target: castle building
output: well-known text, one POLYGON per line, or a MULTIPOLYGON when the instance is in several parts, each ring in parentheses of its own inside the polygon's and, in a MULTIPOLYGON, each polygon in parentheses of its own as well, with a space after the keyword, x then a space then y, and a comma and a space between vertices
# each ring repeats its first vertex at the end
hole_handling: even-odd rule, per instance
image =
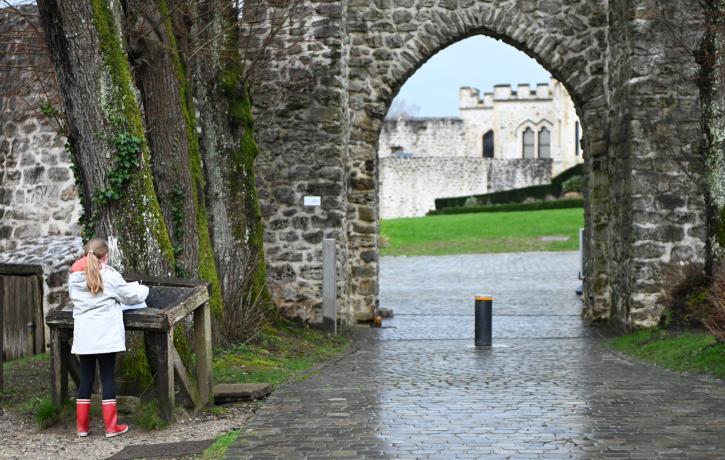
POLYGON ((551 79, 549 83, 542 83, 533 88, 526 84, 519 84, 515 90, 509 85, 496 85, 492 91, 482 94, 476 89, 465 87, 459 90, 459 118, 402 118, 386 120, 379 141, 381 218, 421 216, 433 208, 435 198, 472 195, 547 183, 557 174, 583 161, 580 143, 582 132, 573 102, 561 82, 551 79))

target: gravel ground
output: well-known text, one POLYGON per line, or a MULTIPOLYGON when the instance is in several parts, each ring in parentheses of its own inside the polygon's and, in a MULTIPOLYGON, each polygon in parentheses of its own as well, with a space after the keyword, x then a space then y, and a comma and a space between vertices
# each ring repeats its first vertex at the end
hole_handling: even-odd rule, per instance
MULTIPOLYGON (((76 437, 74 423, 62 422, 46 430, 39 430, 31 416, 0 410, 0 459, 81 459, 85 460, 104 459, 118 452, 128 445, 161 443, 215 438, 226 432, 241 428, 257 409, 258 403, 242 403, 222 406, 226 409, 223 414, 199 413, 195 415, 178 415, 176 423, 162 430, 152 431, 131 428, 127 434, 118 437, 107 439, 103 436, 104 431, 101 417, 93 418, 90 436, 85 438, 76 437)), ((119 415, 120 422, 124 422, 123 416, 119 415)))

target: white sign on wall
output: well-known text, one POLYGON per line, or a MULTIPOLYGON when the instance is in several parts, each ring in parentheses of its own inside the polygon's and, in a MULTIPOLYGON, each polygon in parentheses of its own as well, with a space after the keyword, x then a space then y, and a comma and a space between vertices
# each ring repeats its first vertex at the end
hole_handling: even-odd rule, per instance
POLYGON ((319 196, 304 196, 304 206, 321 206, 321 197, 319 196))

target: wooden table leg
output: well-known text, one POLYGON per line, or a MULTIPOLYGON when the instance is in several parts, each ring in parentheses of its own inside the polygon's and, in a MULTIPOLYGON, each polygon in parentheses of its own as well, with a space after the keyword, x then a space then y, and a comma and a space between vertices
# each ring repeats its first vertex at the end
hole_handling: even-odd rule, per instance
POLYGON ((68 367, 69 375, 76 385, 76 387, 80 387, 80 368, 79 359, 71 355, 68 361, 68 367))
POLYGON ((213 387, 212 354, 211 329, 211 313, 208 301, 194 311, 194 348, 196 356, 196 361, 198 389, 201 405, 214 404, 213 387))
POLYGON ((174 401, 174 375, 173 362, 170 355, 172 343, 172 331, 167 332, 155 333, 150 332, 146 333, 146 344, 149 362, 155 374, 155 380, 160 416, 166 421, 171 421, 173 418, 175 402, 174 401))
POLYGON ((51 328, 51 394, 53 403, 56 408, 60 408, 68 396, 68 361, 70 357, 70 353, 69 334, 67 330, 56 328, 51 328))

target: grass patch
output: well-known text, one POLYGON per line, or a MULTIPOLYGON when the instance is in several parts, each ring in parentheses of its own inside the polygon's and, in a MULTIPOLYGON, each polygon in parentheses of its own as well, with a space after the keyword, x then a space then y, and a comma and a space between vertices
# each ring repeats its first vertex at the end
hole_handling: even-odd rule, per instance
POLYGON ((524 252, 533 251, 559 251, 576 250, 579 246, 579 230, 584 224, 583 210, 579 208, 550 210, 427 216, 416 218, 393 219, 381 221, 382 255, 403 255, 412 256, 475 253, 524 252), (567 241, 541 241, 543 236, 559 236, 568 237, 567 241))
POLYGON ((303 328, 290 324, 281 322, 277 324, 265 326, 256 340, 252 343, 217 351, 214 357, 214 375, 216 383, 269 383, 276 387, 300 372, 336 355, 348 348, 350 340, 343 336, 332 337, 307 327, 303 328))
MULTIPOLYGON (((50 396, 49 362, 50 358, 48 353, 44 353, 9 361, 4 363, 4 386, 3 391, 0 395, 0 408, 27 414, 35 414, 42 401, 50 396)), ((76 387, 70 382, 70 391, 76 387)))
POLYGON ((140 427, 146 430, 156 430, 164 428, 169 424, 160 417, 157 401, 153 400, 140 403, 133 416, 133 420, 136 426, 140 427))
POLYGON ((205 450, 202 455, 202 460, 208 460, 221 459, 226 457, 226 453, 229 447, 232 445, 239 435, 239 430, 234 430, 223 435, 217 438, 214 444, 205 450))
POLYGON ((60 411, 55 408, 50 397, 43 397, 39 402, 35 415, 36 422, 41 429, 45 429, 55 424, 60 418, 63 407, 60 411))
POLYGON ((653 328, 630 333, 607 341, 608 345, 626 354, 655 364, 659 366, 678 371, 710 375, 721 379, 725 378, 725 343, 718 342, 714 336, 705 333, 691 332, 684 332, 678 333, 657 328, 653 328))

